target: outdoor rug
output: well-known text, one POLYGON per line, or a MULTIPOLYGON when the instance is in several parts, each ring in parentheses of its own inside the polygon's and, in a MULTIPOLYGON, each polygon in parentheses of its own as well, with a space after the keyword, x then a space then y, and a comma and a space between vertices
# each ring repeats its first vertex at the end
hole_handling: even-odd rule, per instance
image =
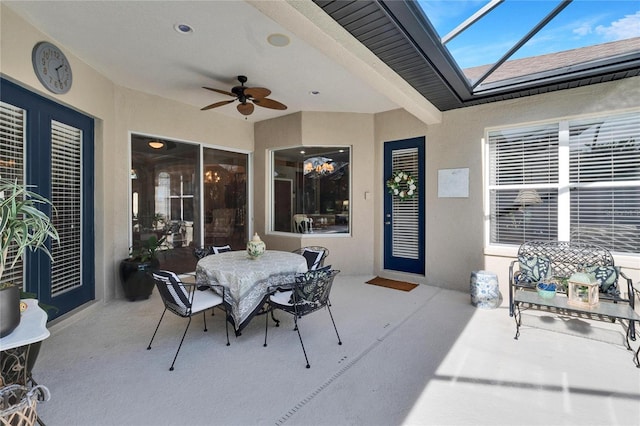
POLYGON ((406 282, 393 280, 379 277, 376 277, 366 282, 366 283, 389 288, 405 291, 410 291, 419 285, 411 283, 406 282))

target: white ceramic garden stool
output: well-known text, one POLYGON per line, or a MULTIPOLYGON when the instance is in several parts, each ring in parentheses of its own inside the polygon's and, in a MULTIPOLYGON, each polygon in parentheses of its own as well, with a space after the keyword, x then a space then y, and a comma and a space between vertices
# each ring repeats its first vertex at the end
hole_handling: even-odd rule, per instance
POLYGON ((470 279, 470 285, 471 303, 472 305, 482 309, 494 309, 500 306, 502 300, 502 296, 499 289, 499 285, 497 276, 495 273, 488 271, 481 270, 479 271, 472 271, 470 279))

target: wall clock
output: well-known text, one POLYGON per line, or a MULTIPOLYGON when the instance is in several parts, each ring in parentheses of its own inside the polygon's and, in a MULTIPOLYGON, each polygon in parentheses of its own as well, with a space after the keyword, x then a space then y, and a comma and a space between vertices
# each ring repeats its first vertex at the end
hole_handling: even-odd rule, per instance
POLYGON ((72 71, 69 62, 63 52, 56 46, 48 42, 39 42, 34 47, 32 53, 32 62, 36 76, 46 89, 57 94, 63 94, 68 92, 72 84, 72 71))

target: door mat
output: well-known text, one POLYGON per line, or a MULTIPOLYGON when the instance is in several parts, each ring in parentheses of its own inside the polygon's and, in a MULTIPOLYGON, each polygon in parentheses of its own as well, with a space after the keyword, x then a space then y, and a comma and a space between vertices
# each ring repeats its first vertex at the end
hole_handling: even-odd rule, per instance
POLYGON ((400 281, 393 280, 379 277, 375 277, 365 283, 385 287, 405 291, 410 291, 419 285, 416 284, 400 281))

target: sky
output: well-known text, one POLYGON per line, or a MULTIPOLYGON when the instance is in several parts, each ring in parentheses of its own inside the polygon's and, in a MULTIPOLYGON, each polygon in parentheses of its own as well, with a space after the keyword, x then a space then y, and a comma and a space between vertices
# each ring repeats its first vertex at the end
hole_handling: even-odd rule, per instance
MULTIPOLYGON (((510 59, 516 59, 567 50, 640 36, 640 0, 574 0, 553 20, 517 52, 510 59)), ((559 4, 560 0, 505 0, 504 2, 460 35, 447 43, 447 47, 462 69, 492 63, 497 60, 515 44, 534 26, 559 4)), ((443 37, 486 4, 489 0, 418 0, 420 4, 439 35, 443 37)))

